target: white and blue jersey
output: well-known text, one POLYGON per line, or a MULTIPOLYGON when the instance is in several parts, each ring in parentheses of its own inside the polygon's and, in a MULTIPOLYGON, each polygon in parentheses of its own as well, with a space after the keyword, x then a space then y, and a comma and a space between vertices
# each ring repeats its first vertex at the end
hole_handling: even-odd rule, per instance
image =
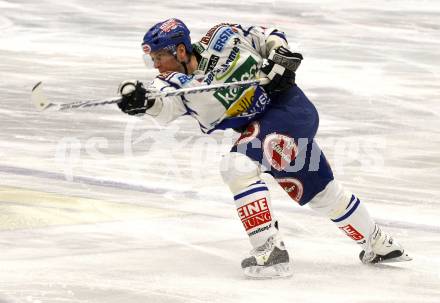
MULTIPOLYGON (((198 42, 192 45, 199 62, 198 67, 194 74, 190 76, 176 72, 163 73, 154 79, 152 86, 162 91, 206 85, 256 79, 263 61, 274 47, 288 45, 283 33, 275 29, 267 29, 260 27, 252 27, 245 29, 241 25, 231 24, 219 24, 210 29, 204 37, 198 42)), ((146 112, 160 122, 167 123, 183 115, 191 115, 198 121, 202 132, 209 133, 217 129, 236 128, 243 127, 266 111, 270 101, 266 93, 260 86, 238 88, 223 88, 210 92, 160 99, 146 112)))

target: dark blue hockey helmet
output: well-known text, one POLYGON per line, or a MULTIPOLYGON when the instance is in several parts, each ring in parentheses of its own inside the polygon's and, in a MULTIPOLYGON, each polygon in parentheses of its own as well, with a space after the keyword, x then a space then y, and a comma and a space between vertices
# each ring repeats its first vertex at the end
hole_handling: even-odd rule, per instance
POLYGON ((166 49, 170 51, 175 55, 176 48, 179 44, 183 44, 186 48, 187 52, 192 53, 192 47, 190 37, 190 31, 182 21, 178 19, 172 18, 161 22, 160 22, 151 27, 144 36, 142 45, 144 53, 148 54, 162 49, 166 49))

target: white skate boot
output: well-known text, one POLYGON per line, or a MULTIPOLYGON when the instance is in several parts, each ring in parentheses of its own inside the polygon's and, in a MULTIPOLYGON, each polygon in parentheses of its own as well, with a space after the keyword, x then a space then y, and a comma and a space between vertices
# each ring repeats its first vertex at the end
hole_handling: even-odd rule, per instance
POLYGON ((370 249, 364 250, 360 253, 359 257, 362 262, 366 264, 382 263, 395 262, 408 261, 412 260, 404 250, 402 246, 395 241, 390 235, 384 232, 375 224, 375 229, 369 240, 370 244, 370 249))
POLYGON ((279 239, 278 236, 272 236, 261 246, 255 249, 250 252, 251 256, 242 261, 241 265, 245 275, 251 278, 260 279, 288 277, 292 275, 289 259, 289 255, 285 247, 284 242, 279 239))

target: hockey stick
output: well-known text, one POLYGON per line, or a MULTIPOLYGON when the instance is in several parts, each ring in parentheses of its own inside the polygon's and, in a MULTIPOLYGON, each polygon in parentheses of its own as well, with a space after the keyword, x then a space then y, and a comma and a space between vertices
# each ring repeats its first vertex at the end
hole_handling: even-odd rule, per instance
MULTIPOLYGON (((40 81, 32 88, 31 99, 36 108, 42 111, 49 109, 57 111, 75 110, 73 109, 92 107, 118 103, 122 100, 121 97, 116 97, 100 100, 90 100, 67 103, 53 103, 47 100, 42 88, 42 82, 40 81)), ((230 88, 254 86, 259 84, 264 85, 269 83, 269 79, 265 78, 248 80, 234 82, 200 86, 187 88, 178 89, 173 91, 152 93, 147 95, 148 98, 179 96, 187 94, 190 94, 207 92, 223 88, 230 88)))

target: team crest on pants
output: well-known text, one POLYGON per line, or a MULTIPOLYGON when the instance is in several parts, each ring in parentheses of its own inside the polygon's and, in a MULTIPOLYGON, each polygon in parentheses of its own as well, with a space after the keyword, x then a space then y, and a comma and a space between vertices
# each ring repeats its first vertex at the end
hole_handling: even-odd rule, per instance
POLYGON ((250 142, 257 137, 260 131, 260 126, 258 122, 254 121, 255 122, 250 123, 246 128, 241 134, 239 138, 236 142, 235 145, 244 144, 246 144, 250 142))
POLYGON ((275 133, 273 133, 266 136, 263 144, 264 154, 266 159, 272 167, 279 171, 284 170, 296 157, 298 151, 294 139, 288 136, 275 133))
POLYGON ((284 179, 276 179, 279 184, 290 197, 295 201, 299 203, 303 195, 303 184, 297 179, 291 178, 288 178, 284 179))

